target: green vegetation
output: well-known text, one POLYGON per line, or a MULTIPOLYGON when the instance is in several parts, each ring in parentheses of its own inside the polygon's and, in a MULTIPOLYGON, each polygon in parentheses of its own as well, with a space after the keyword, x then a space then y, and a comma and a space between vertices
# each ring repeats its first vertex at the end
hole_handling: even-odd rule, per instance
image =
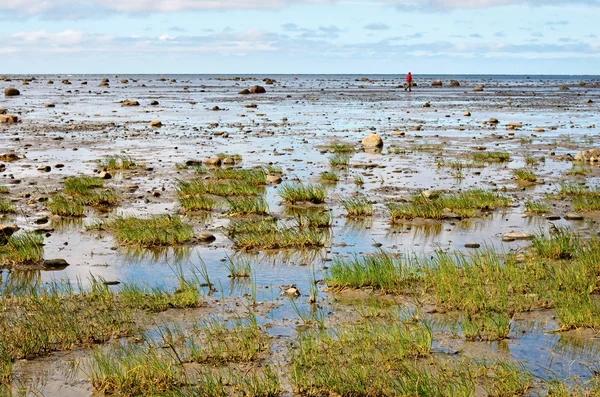
POLYGON ((211 211, 215 208, 217 204, 215 200, 209 195, 203 194, 196 195, 184 196, 179 198, 180 205, 184 212, 205 211, 211 211))
POLYGON ((575 183, 561 183, 560 192, 558 193, 562 196, 566 196, 572 200, 574 210, 583 212, 590 211, 600 211, 600 188, 596 187, 591 188, 583 184, 575 183))
POLYGON ((535 182, 537 181, 537 177, 533 171, 528 169, 522 168, 523 169, 518 169, 513 171, 514 174, 517 179, 517 181, 522 182, 535 182))
POLYGON ((48 208, 52 214, 67 217, 80 217, 84 215, 85 210, 85 206, 100 207, 111 207, 116 205, 119 199, 118 194, 112 189, 108 189, 98 190, 104 186, 104 180, 94 177, 83 176, 81 177, 70 177, 65 180, 65 187, 62 193, 57 193, 52 195, 48 203, 48 208))
POLYGON ((511 206, 511 200, 496 193, 477 189, 442 195, 432 199, 428 199, 419 194, 413 196, 412 201, 408 203, 388 203, 388 208, 392 222, 417 218, 421 218, 439 220, 445 217, 444 210, 447 210, 456 216, 467 218, 478 216, 483 211, 489 211, 499 208, 511 206))
POLYGON ((510 160, 510 154, 506 152, 492 152, 483 151, 479 152, 472 152, 472 156, 475 161, 490 161, 505 162, 510 160))
POLYGON ((320 178, 322 182, 325 182, 334 183, 339 181, 339 179, 338 175, 332 172, 324 171, 326 172, 322 172, 320 178))
POLYGON ((364 180, 362 176, 360 175, 354 175, 353 180, 354 178, 354 184, 359 187, 363 186, 364 184, 364 180))
POLYGON ((1 185, 0 186, 0 194, 8 194, 9 192, 9 190, 7 186, 1 185))
POLYGON ((362 196, 355 196, 341 199, 341 203, 344 208, 347 212, 347 217, 354 217, 369 216, 373 215, 374 208, 373 203, 369 201, 366 197, 362 196))
POLYGON ((143 166, 143 164, 137 163, 131 158, 127 156, 120 156, 114 155, 110 156, 103 160, 100 160, 99 163, 100 167, 110 170, 127 170, 143 166))
POLYGON ((158 215, 146 218, 132 217, 118 217, 105 223, 104 227, 112 231, 115 237, 120 243, 125 244, 139 245, 144 247, 167 246, 182 244, 194 238, 194 232, 191 226, 181 220, 180 216, 172 215, 158 215))
POLYGON ((294 204, 300 202, 310 202, 314 204, 323 204, 327 196, 327 189, 321 184, 309 184, 305 185, 300 183, 294 184, 285 184, 279 187, 278 193, 285 203, 294 204))
POLYGON ((532 214, 544 214, 549 212, 552 210, 552 206, 548 203, 543 201, 535 201, 529 200, 525 202, 525 204, 526 212, 532 214))
POLYGON ((15 213, 16 209, 13 203, 12 203, 8 200, 1 198, 0 199, 0 213, 15 213))
POLYGON ((320 230, 313 228, 306 229, 298 226, 294 227, 278 226, 277 221, 272 219, 264 219, 259 221, 253 220, 234 222, 229 225, 228 234, 233 241, 236 248, 242 250, 268 250, 292 248, 301 248, 322 247, 325 242, 325 234, 320 230))
POLYGON ((350 154, 346 153, 335 153, 333 156, 329 157, 329 162, 332 167, 347 167, 349 164, 350 160, 352 156, 350 154))
POLYGON ((268 214, 269 210, 268 205, 265 199, 261 197, 251 197, 241 197, 229 199, 230 198, 226 199, 226 203, 228 208, 228 216, 243 216, 251 214, 264 215, 268 214))
POLYGON ((228 169, 216 169, 210 173, 211 178, 218 180, 233 180, 242 181, 249 185, 256 186, 261 186, 266 184, 266 180, 267 174, 264 169, 260 168, 254 169, 242 169, 230 168, 228 169))
POLYGON ((251 265, 248 260, 234 257, 228 257, 225 265, 229 273, 228 277, 233 279, 244 278, 249 278, 251 274, 251 265))
POLYGON ((18 232, 7 239, 7 243, 4 245, 0 245, 0 267, 8 267, 22 265, 39 265, 42 259, 44 250, 44 239, 42 235, 31 232, 18 232))
POLYGON ((85 207, 81 200, 75 199, 71 197, 67 196, 63 194, 58 193, 51 196, 48 204, 48 208, 52 214, 67 217, 79 217, 83 216, 85 211, 85 207))

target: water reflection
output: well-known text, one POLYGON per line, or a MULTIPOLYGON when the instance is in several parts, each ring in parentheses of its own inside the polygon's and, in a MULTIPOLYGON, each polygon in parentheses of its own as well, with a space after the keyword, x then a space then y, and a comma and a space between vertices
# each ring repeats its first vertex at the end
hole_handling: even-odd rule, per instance
POLYGON ((162 262, 171 263, 178 263, 189 262, 193 247, 187 246, 174 246, 172 247, 154 247, 150 248, 136 247, 125 247, 121 248, 120 253, 123 257, 124 260, 131 264, 142 264, 162 262))

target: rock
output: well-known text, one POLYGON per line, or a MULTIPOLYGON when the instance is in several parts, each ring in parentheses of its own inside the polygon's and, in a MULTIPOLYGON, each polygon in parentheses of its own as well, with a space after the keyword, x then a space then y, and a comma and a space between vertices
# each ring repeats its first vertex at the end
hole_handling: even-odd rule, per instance
POLYGON ((528 240, 533 239, 533 235, 528 233, 516 232, 510 232, 503 235, 502 240, 506 242, 509 242, 517 240, 528 240))
POLYGON ((157 127, 162 127, 162 122, 159 120, 153 120, 152 122, 151 120, 150 126, 152 127, 159 128, 157 127))
POLYGON ((63 83, 61 84, 69 85, 72 83, 67 79, 63 79, 61 82, 63 83))
POLYGON ((126 84, 130 82, 126 79, 122 79, 120 82, 123 84, 126 84))
POLYGON ((381 137, 377 134, 370 134, 361 141, 362 145, 366 147, 383 147, 383 141, 381 137))
POLYGON ((253 109, 258 108, 258 105, 254 103, 252 103, 245 105, 246 108, 250 108, 253 109))
POLYGON ((567 220, 583 220, 584 218, 583 216, 577 213, 569 212, 570 213, 566 213, 564 217, 567 220))
POLYGON ((50 260, 44 260, 43 263, 43 267, 47 268, 56 269, 63 269, 69 266, 69 264, 66 260, 62 259, 52 259, 50 260))
POLYGON ((474 86, 473 89, 474 92, 480 92, 484 90, 485 86, 483 85, 477 85, 479 86, 474 86))
POLYGON ((522 127, 522 123, 520 122, 511 122, 506 125, 507 129, 511 130, 515 130, 523 128, 522 127))
POLYGON ((57 164, 56 163, 54 167, 58 169, 63 168, 64 168, 64 164, 60 163, 57 164))
POLYGON ((593 100, 588 98, 589 99, 586 99, 585 103, 588 104, 594 103, 593 102, 593 100))
POLYGON ((210 109, 213 111, 219 111, 221 110, 219 106, 215 106, 210 109))
POLYGON ((103 171, 99 173, 98 176, 100 179, 111 179, 112 177, 112 176, 109 172, 105 171, 103 171))
POLYGON ((560 87, 559 85, 559 90, 564 91, 568 91, 570 90, 568 86, 562 85, 560 87))
POLYGON ((437 87, 439 87, 443 86, 443 84, 441 80, 438 80, 433 82, 432 81, 431 86, 437 87))
POLYGON ((34 223, 39 225, 43 224, 47 224, 49 222, 49 218, 47 216, 43 216, 43 217, 36 218, 34 221, 34 223))
POLYGON ((202 165, 202 161, 200 160, 190 159, 192 160, 187 160, 185 164, 189 167, 192 166, 200 166, 202 165))
POLYGON ((495 118, 490 118, 489 121, 490 124, 497 124, 500 122, 495 118))
POLYGON ((21 229, 16 225, 12 224, 13 225, 4 225, 0 224, 0 245, 4 245, 8 242, 8 238, 18 231, 21 229))
POLYGON ((272 184, 277 184, 282 182, 282 180, 281 176, 277 175, 268 175, 266 181, 267 179, 267 183, 272 184))
POLYGON ((469 242, 469 243, 464 244, 465 248, 469 248, 476 249, 481 247, 482 246, 478 243, 473 242, 469 242))
POLYGON ((450 86, 453 87, 459 87, 460 85, 460 83, 458 81, 454 80, 450 80, 450 86))
POLYGON ((0 115, 6 115, 8 111, 6 111, 8 110, 4 108, 0 108, 0 115))
POLYGON ((250 93, 253 94, 262 94, 266 93, 266 91, 264 87, 260 86, 256 85, 258 86, 254 86, 250 89, 250 93))
POLYGON ((550 220, 550 221, 557 220, 561 219, 561 217, 557 215, 551 214, 545 216, 545 219, 550 220))
POLYGON ((159 105, 159 102, 155 100, 151 101, 150 105, 152 106, 156 106, 159 105))
POLYGON ((5 88, 4 93, 6 97, 18 96, 20 95, 20 91, 18 89, 12 88, 5 88))
POLYGON ((198 235, 198 240, 202 242, 212 242, 216 240, 216 238, 213 234, 205 232, 203 232, 198 235))
POLYGON ((248 89, 245 89, 241 91, 238 93, 242 95, 246 95, 250 94, 250 91, 248 89))
POLYGON ((221 159, 219 158, 205 158, 203 161, 204 164, 210 166, 217 166, 217 167, 221 165, 221 159))
POLYGON ((466 117, 470 117, 471 115, 471 113, 469 111, 465 111, 467 112, 464 112, 464 116, 466 117))
POLYGON ((6 154, 0 155, 0 160, 2 161, 6 161, 10 162, 19 160, 21 158, 16 155, 17 154, 12 153, 8 153, 6 154))
POLYGON ((294 285, 291 285, 287 287, 279 287, 282 289, 281 296, 287 296, 291 298, 295 298, 300 296, 300 292, 298 288, 294 285))
POLYGON ((123 101, 122 102, 122 106, 138 106, 140 105, 138 101, 136 100, 125 100, 123 101))
POLYGON ((536 128, 534 131, 537 133, 541 133, 546 131, 542 128, 536 128))
POLYGON ((428 199, 432 199, 437 197, 439 196, 439 192, 437 192, 429 190, 425 190, 421 192, 421 196, 428 199))
POLYGON ((575 161, 583 161, 596 162, 600 161, 600 149, 589 149, 591 150, 586 150, 581 152, 577 154, 574 158, 575 161))
POLYGON ((233 165, 235 164, 235 160, 233 158, 229 157, 222 159, 222 164, 225 165, 233 165))
POLYGON ((4 115, 0 114, 0 123, 6 123, 8 124, 17 123, 19 120, 18 116, 14 115, 4 115))
POLYGON ((55 104, 49 103, 47 104, 45 104, 45 108, 55 108, 55 104))
POLYGON ((429 102, 425 102, 423 105, 424 108, 428 108, 432 106, 431 105, 429 102))
POLYGON ((47 166, 41 165, 37 167, 38 172, 39 171, 46 172, 50 172, 51 170, 51 166, 45 165, 47 166))

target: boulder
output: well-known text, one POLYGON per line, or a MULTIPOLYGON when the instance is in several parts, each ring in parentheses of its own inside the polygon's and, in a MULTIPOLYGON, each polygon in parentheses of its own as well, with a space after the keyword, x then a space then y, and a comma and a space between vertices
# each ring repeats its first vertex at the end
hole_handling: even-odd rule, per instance
POLYGON ((476 85, 478 86, 474 86, 473 89, 474 92, 479 92, 483 91, 485 86, 483 85, 476 85))
POLYGON ((572 212, 568 212, 570 213, 566 213, 564 217, 567 220, 582 220, 585 218, 580 214, 572 212))
POLYGON ((432 81, 431 86, 437 87, 439 87, 443 86, 443 84, 441 80, 438 80, 433 82, 432 81))
POLYGON ((140 105, 138 101, 134 100, 125 100, 122 102, 122 106, 138 106, 140 105))
POLYGON ((156 106, 159 105, 159 102, 155 100, 151 101, 150 105, 152 106, 156 106))
POLYGON ((506 242, 509 242, 517 240, 528 240, 533 239, 534 236, 532 234, 519 232, 510 232, 503 235, 502 240, 506 242))
POLYGON ((266 91, 264 87, 260 86, 256 85, 258 86, 254 86, 250 89, 250 93, 253 94, 262 94, 266 93, 266 91))
POLYGON ((250 91, 248 89, 245 89, 241 91, 238 93, 242 95, 246 95, 250 94, 250 91))
POLYGON ((368 147, 383 147, 383 141, 381 137, 377 134, 371 134, 367 136, 361 142, 363 146, 368 147))
POLYGON ((0 224, 0 245, 4 245, 8 242, 8 238, 18 231, 20 230, 19 227, 13 224, 11 225, 4 225, 0 224))
POLYGON ((112 176, 109 172, 105 171, 103 171, 99 173, 98 176, 100 179, 111 179, 112 177, 112 176))
POLYGON ((13 153, 9 153, 1 155, 0 156, 0 160, 2 161, 6 161, 10 162, 19 160, 20 158, 20 157, 13 153))
POLYGON ((586 99, 585 103, 588 104, 592 104, 593 102, 593 100, 588 98, 589 99, 586 99))
POLYGON ((7 112, 7 109, 3 108, 0 108, 0 115, 4 115, 7 114, 8 110, 7 112))
POLYGON ((55 108, 55 104, 49 103, 47 104, 45 104, 45 108, 55 108))
POLYGON ((18 96, 20 95, 20 91, 18 89, 14 88, 5 88, 4 93, 6 97, 18 96))
POLYGON ((19 121, 18 116, 14 115, 4 115, 0 114, 0 123, 6 123, 10 124, 12 123, 16 123, 19 121))
POLYGON ((282 180, 281 176, 277 175, 268 175, 266 181, 267 179, 267 183, 272 184, 277 184, 282 182, 282 180))
POLYGON ((198 235, 198 240, 201 242, 212 242, 216 240, 216 238, 213 234, 205 232, 203 232, 198 235))
POLYGON ((66 260, 62 259, 53 259, 49 260, 44 260, 43 263, 43 267, 50 269, 63 269, 69 266, 69 264, 66 260))
POLYGON ((162 122, 159 120, 153 120, 152 122, 151 120, 150 126, 155 128, 162 127, 162 122))
POLYGON ((464 112, 464 116, 466 117, 470 117, 471 115, 471 113, 469 111, 465 111, 467 112, 464 112))
POLYGON ((219 158, 205 158, 203 161, 204 164, 208 166, 215 166, 217 167, 221 165, 221 159, 219 158))
POLYGON ((432 106, 431 105, 429 102, 425 102, 423 105, 424 108, 428 108, 432 106))
POLYGON ((458 81, 454 80, 450 80, 450 86, 453 87, 460 87, 460 83, 458 81))
POLYGON ((577 154, 574 158, 575 161, 583 161, 596 162, 600 161, 600 149, 589 149, 591 150, 586 150, 581 152, 577 154))

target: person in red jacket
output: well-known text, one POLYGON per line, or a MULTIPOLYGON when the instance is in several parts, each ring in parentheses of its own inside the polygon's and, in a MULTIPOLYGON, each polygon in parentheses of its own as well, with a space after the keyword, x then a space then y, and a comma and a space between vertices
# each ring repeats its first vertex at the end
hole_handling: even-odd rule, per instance
POLYGON ((407 89, 410 93, 412 90, 412 76, 411 72, 409 72, 406 77, 406 81, 407 83, 405 86, 405 91, 407 91, 407 89))

